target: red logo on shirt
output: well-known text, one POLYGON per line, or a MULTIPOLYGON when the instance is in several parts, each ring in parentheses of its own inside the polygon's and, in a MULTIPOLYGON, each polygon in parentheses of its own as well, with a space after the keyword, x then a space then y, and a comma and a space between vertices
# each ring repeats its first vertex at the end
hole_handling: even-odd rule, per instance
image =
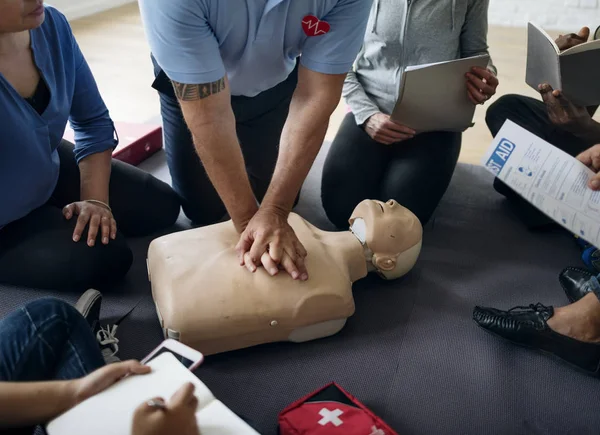
POLYGON ((330 24, 324 21, 320 20, 316 17, 312 15, 308 15, 303 18, 302 22, 302 26, 305 33, 309 36, 317 36, 325 34, 330 31, 330 24))

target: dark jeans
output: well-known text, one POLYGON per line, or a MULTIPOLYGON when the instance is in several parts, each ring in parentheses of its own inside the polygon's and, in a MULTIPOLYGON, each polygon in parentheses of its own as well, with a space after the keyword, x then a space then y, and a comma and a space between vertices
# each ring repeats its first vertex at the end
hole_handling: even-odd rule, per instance
MULTIPOLYGON (((486 115, 486 122, 491 133, 495 137, 507 119, 512 121, 539 137, 571 155, 576 156, 591 146, 572 134, 565 131, 556 126, 550 121, 545 104, 541 101, 528 97, 517 95, 507 95, 500 98, 488 108, 486 115)), ((503 182, 496 177, 493 184, 496 191, 505 196, 516 214, 528 228, 533 229, 556 225, 553 220, 533 206, 503 182)))
POLYGON ((172 225, 179 215, 180 207, 178 197, 170 187, 144 171, 113 159, 109 193, 111 206, 118 228, 117 238, 104 245, 100 242, 100 231, 95 247, 87 247, 87 236, 76 243, 71 240, 77 217, 68 221, 62 216, 62 207, 80 199, 80 181, 79 170, 73 155, 73 146, 64 140, 59 147, 60 162, 60 174, 56 188, 48 203, 0 230, 0 282, 12 285, 57 290, 71 290, 82 291, 92 287, 101 289, 111 285, 125 276, 132 263, 132 253, 124 238, 148 235, 172 225))
POLYGON ((384 145, 373 140, 355 121, 353 114, 348 113, 342 123, 325 161, 322 182, 322 203, 330 221, 340 229, 347 229, 349 219, 356 205, 366 199, 377 199, 383 201, 393 199, 410 210, 425 224, 431 217, 448 187, 457 163, 461 147, 461 133, 437 132, 420 134, 410 140, 391 145, 384 145))
MULTIPOLYGON (((29 303, 0 321, 0 381, 9 382, 25 382, 78 379, 103 366, 104 362, 97 342, 87 322, 75 308, 65 302, 52 298, 44 298, 29 303)), ((25 428, 20 430, 0 431, 0 433, 21 434, 33 432, 33 428, 25 428)))
MULTIPOLYGON (((184 213, 196 225, 207 225, 215 223, 223 219, 227 212, 225 207, 207 174, 196 152, 192 136, 187 126, 170 81, 153 57, 155 78, 153 87, 159 92, 165 148, 173 187, 180 197, 184 213)), ((256 198, 261 202, 267 190, 277 161, 279 141, 289 110, 291 99, 297 83, 297 68, 290 75, 286 81, 254 97, 232 96, 231 102, 236 121, 236 129, 249 178, 256 198)))

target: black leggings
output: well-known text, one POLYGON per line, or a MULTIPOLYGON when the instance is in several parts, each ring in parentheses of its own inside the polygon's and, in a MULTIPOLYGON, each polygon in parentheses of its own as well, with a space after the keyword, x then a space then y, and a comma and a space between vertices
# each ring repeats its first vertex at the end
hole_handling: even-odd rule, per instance
MULTIPOLYGON (((495 137, 507 119, 512 121, 539 137, 571 155, 576 156, 591 146, 572 134, 565 131, 556 126, 550 121, 545 104, 541 101, 528 97, 510 94, 502 97, 489 107, 486 114, 486 122, 491 133, 495 137)), ((557 225, 553 220, 533 206, 498 178, 494 182, 495 190, 505 196, 518 217, 529 229, 536 229, 557 225)))
POLYGON ((419 134, 410 140, 390 145, 384 145, 375 141, 356 123, 353 115, 348 113, 342 123, 325 161, 322 183, 322 201, 329 220, 340 229, 348 229, 348 220, 357 204, 366 199, 376 199, 384 201, 392 199, 411 210, 424 224, 429 220, 447 189, 457 163, 461 147, 461 133, 437 132, 419 134))
POLYGON ((79 170, 73 155, 73 145, 64 141, 59 145, 60 169, 59 179, 51 199, 45 204, 24 217, 0 229, 0 282, 11 285, 54 290, 66 290, 81 291, 91 287, 102 289, 113 284, 124 277, 132 264, 132 253, 124 237, 145 236, 173 225, 179 215, 180 207, 178 197, 168 185, 139 169, 113 159, 109 191, 110 203, 118 228, 117 238, 104 245, 98 240, 94 247, 87 247, 85 235, 77 244, 71 240, 76 222, 76 215, 69 222, 62 216, 62 207, 80 199, 80 181, 79 170))

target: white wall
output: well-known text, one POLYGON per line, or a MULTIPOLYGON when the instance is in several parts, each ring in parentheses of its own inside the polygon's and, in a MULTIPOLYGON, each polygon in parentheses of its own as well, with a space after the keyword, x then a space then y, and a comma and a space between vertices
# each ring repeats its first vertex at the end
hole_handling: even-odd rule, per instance
POLYGON ((73 20, 87 16, 129 3, 135 2, 137 0, 47 0, 46 3, 60 10, 69 20, 73 20))
POLYGON ((526 25, 529 20, 537 23, 546 29, 577 32, 583 26, 589 26, 592 32, 600 25, 600 0, 490 0, 489 20, 490 24, 521 27, 526 25))

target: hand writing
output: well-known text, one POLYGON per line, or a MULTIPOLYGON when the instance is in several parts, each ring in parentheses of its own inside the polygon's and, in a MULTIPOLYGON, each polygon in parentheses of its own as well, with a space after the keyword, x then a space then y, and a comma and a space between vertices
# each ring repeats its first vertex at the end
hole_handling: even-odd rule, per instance
POLYGON ((134 414, 132 429, 132 435, 169 435, 173 434, 182 435, 200 435, 195 415, 198 407, 198 400, 194 394, 195 386, 188 382, 173 395, 168 404, 165 404, 163 398, 155 398, 151 400, 157 403, 163 403, 162 407, 152 406, 148 402, 144 403, 137 408, 134 414))
POLYGON ((470 73, 466 73, 468 93, 468 96, 472 103, 476 105, 480 104, 482 105, 490 99, 496 92, 499 82, 497 78, 490 70, 477 67, 473 67, 470 73))
POLYGON ((85 228, 89 223, 87 242, 88 246, 93 247, 95 244, 99 229, 101 226, 102 242, 105 245, 109 243, 109 238, 113 240, 116 239, 117 225, 111 211, 107 208, 94 203, 84 201, 80 201, 68 205, 63 208, 63 215, 69 221, 74 215, 78 215, 76 226, 73 235, 73 240, 78 243, 85 228))
POLYGON ((390 119, 388 115, 381 113, 376 113, 369 118, 365 124, 365 130, 372 139, 383 144, 388 145, 413 138, 416 133, 415 131, 390 119))
POLYGON ((589 180, 588 185, 592 190, 600 190, 600 145, 596 145, 577 156, 577 159, 583 163, 597 174, 589 180))
POLYGON ((288 213, 276 210, 266 210, 261 208, 249 222, 241 236, 236 248, 240 265, 245 265, 252 273, 262 264, 270 275, 275 276, 281 267, 295 279, 307 280, 308 274, 304 262, 307 252, 288 223, 287 219, 288 213))

